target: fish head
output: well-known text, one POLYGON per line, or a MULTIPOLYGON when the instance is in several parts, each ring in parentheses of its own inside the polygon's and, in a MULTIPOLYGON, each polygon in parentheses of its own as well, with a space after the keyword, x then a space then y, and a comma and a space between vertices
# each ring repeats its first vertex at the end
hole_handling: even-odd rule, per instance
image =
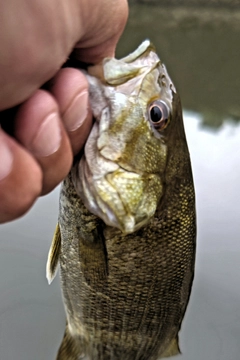
MULTIPOLYGON (((115 227, 126 233, 131 233, 146 225, 154 214, 164 193, 167 160, 169 149, 169 143, 174 125, 173 102, 176 91, 164 65, 160 60, 152 44, 147 40, 140 45, 138 49, 126 57, 119 60, 112 58, 104 59, 99 77, 88 75, 90 100, 95 122, 85 146, 84 153, 79 163, 74 166, 72 172, 72 178, 76 189, 88 210, 102 219, 107 225, 115 227)), ((90 72, 97 71, 93 68, 90 72)))

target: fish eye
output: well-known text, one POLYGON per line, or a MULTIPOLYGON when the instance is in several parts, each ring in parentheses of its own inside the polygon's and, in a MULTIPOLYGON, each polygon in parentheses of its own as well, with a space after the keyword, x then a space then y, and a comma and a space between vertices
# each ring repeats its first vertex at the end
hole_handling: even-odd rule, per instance
POLYGON ((149 107, 149 117, 150 121, 156 129, 161 130, 163 130, 168 124, 170 116, 170 112, 168 107, 166 103, 164 101, 160 100, 155 100, 157 101, 152 102, 149 107))

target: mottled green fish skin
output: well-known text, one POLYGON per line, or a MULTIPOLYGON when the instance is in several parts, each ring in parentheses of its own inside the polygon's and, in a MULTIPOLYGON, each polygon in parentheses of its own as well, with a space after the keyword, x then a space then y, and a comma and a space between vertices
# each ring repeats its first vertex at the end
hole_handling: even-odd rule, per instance
POLYGON ((79 196, 72 181, 72 173, 66 178, 61 188, 59 222, 61 237, 60 260, 61 284, 67 319, 66 332, 56 360, 156 360, 162 357, 178 354, 178 335, 189 299, 194 273, 196 228, 195 209, 195 198, 190 159, 184 131, 180 99, 177 93, 173 92, 171 120, 164 132, 164 140, 167 146, 166 165, 161 178, 163 190, 155 212, 149 222, 136 231, 127 234, 116 228, 106 225, 105 222, 88 210, 79 196))

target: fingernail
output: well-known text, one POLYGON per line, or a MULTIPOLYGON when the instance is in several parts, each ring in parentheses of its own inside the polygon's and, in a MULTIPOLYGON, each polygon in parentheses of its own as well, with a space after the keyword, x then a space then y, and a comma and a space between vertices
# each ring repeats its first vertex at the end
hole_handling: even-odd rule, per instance
POLYGON ((11 172, 12 168, 13 160, 13 156, 11 151, 6 143, 5 139, 4 141, 4 136, 0 134, 0 181, 7 177, 10 172, 11 172))
POLYGON ((50 155, 54 153, 59 149, 61 141, 61 132, 59 124, 59 114, 54 112, 48 115, 42 123, 32 141, 29 145, 30 150, 38 157, 45 157, 50 155))
POLYGON ((86 118, 88 113, 88 93, 89 92, 85 91, 76 96, 70 104, 64 114, 64 122, 66 127, 68 131, 73 131, 79 128, 82 124, 86 118))

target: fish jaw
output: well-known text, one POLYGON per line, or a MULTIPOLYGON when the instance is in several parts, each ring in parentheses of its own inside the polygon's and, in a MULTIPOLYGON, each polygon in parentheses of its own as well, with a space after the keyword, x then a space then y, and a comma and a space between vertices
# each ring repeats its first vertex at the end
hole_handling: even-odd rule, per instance
POLYGON ((124 233, 132 233, 148 223, 151 218, 155 213, 159 198, 162 192, 162 186, 160 177, 154 174, 140 175, 136 173, 127 171, 120 168, 103 176, 95 175, 91 173, 85 157, 83 157, 80 162, 79 167, 72 170, 75 188, 88 210, 102 219, 107 225, 115 227, 119 229, 124 233), (78 172, 81 173, 82 182, 76 182, 78 172), (158 193, 155 192, 158 188, 158 193))

